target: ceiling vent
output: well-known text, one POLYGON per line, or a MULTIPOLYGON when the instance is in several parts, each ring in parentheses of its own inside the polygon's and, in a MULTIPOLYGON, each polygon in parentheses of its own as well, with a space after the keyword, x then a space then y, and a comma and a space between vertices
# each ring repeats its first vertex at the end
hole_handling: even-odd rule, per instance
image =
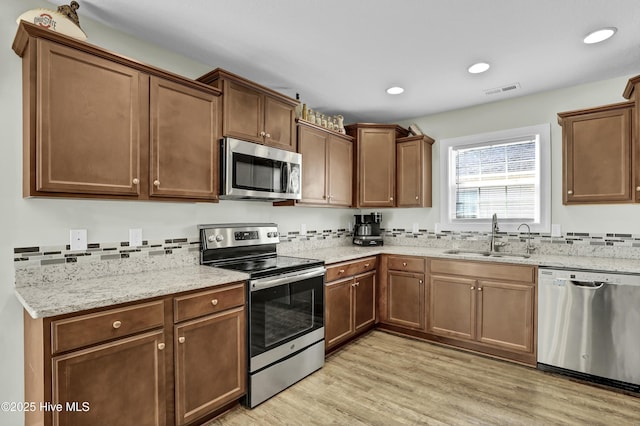
POLYGON ((493 95, 512 91, 520 89, 520 84, 518 83, 514 83, 512 84, 506 85, 502 87, 490 89, 488 89, 484 91, 486 95, 493 95))

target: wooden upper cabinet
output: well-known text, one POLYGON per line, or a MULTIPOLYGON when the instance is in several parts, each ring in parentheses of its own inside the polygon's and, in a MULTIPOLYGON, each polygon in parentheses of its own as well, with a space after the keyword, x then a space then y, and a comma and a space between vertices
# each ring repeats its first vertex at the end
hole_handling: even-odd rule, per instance
POLYGON ((140 193, 143 177, 141 166, 141 153, 146 124, 145 108, 147 104, 143 97, 146 93, 147 76, 131 68, 45 40, 37 40, 36 83, 35 97, 28 99, 34 103, 24 108, 33 108, 36 120, 29 144, 25 147, 29 154, 27 170, 33 170, 25 191, 26 196, 35 195, 39 192, 58 192, 129 195, 136 196, 140 193))
POLYGON ((200 77, 198 81, 211 85, 223 91, 223 135, 292 151, 296 151, 295 109, 299 102, 293 99, 225 70, 218 68, 200 77))
POLYGON ((633 145, 633 127, 635 102, 626 102, 591 109, 558 113, 558 121, 563 130, 563 204, 599 203, 618 203, 631 202, 640 198, 635 195, 633 165, 632 156, 636 150, 633 145))
POLYGON ((217 93, 209 93, 156 77, 151 77, 150 102, 151 143, 150 148, 150 195, 155 196, 216 199, 218 194, 218 141, 220 134, 218 97, 217 93))
POLYGON ((23 59, 23 115, 24 123, 23 196, 84 197, 88 198, 185 199, 216 201, 218 189, 217 141, 221 135, 219 98, 222 92, 213 87, 140 63, 86 43, 23 21, 19 25, 12 49, 23 59))
POLYGON ((422 135, 420 136, 412 136, 398 139, 396 144, 397 184, 396 191, 397 197, 396 207, 432 207, 432 145, 435 141, 427 136, 422 135))
POLYGON ((332 132, 309 123, 300 121, 298 125, 298 151, 302 156, 302 198, 298 203, 305 204, 327 205, 349 207, 352 203, 353 149, 352 138, 332 132))
POLYGON ((406 136, 408 131, 396 125, 356 123, 346 127, 347 134, 355 137, 355 158, 354 207, 391 207, 395 205, 396 138, 406 136))

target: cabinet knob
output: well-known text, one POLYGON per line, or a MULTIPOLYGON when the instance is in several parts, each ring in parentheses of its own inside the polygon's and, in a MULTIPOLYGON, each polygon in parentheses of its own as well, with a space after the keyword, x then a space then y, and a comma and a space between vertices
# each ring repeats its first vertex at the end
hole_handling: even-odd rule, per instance
POLYGON ((415 196, 415 199, 418 200, 419 200, 419 196, 415 196))
POLYGON ((112 325, 114 329, 116 329, 120 328, 122 324, 121 321, 117 320, 118 321, 114 321, 112 325))
POLYGON ((393 197, 390 197, 389 200, 392 201, 393 201, 393 197))
POLYGON ((572 195, 573 193, 573 191, 572 190, 568 190, 567 193, 568 195, 572 195))
POLYGON ((354 284, 355 286, 359 286, 359 282, 355 282, 354 284))
POLYGON ((640 192, 640 186, 637 186, 636 189, 636 191, 640 192))
POLYGON ((134 178, 132 181, 132 182, 134 185, 138 185, 139 184, 139 180, 138 178, 134 178))
POLYGON ((323 194, 322 199, 327 199, 327 197, 328 196, 324 195, 323 194))
POLYGON ((343 274, 345 271, 346 270, 343 269, 339 270, 339 274, 343 274))
POLYGON ((478 287, 478 291, 482 291, 483 289, 480 287, 478 287))
POLYGON ((178 338, 178 342, 181 344, 185 342, 185 340, 186 340, 184 336, 182 336, 178 338))
POLYGON ((266 133, 265 136, 267 138, 271 138, 271 135, 268 133, 266 133))
POLYGON ((406 264, 408 263, 404 262, 401 264, 405 267, 408 265, 406 264))
POLYGON ((160 181, 158 180, 154 180, 153 185, 157 187, 160 186, 160 181))
POLYGON ((471 285, 470 290, 475 290, 475 288, 476 287, 472 286, 471 285))
POLYGON ((266 132, 262 131, 260 133, 261 138, 262 136, 263 138, 266 134, 266 132))
POLYGON ((419 280, 419 284, 423 284, 423 280, 419 280))
POLYGON ((159 343, 158 345, 158 349, 161 350, 163 350, 165 347, 165 343, 159 343))
POLYGON ((218 299, 215 299, 211 300, 212 305, 215 306, 218 304, 218 299))
POLYGON ((368 264, 367 262, 364 266, 364 268, 366 268, 370 266, 369 262, 368 264))

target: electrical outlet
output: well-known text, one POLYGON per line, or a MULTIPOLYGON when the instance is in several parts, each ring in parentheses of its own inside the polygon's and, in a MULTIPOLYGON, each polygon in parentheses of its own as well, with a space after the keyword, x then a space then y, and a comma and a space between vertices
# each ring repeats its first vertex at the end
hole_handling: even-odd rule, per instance
POLYGON ((138 247, 143 245, 142 240, 142 229, 140 228, 131 228, 133 229, 129 229, 129 246, 132 247, 138 247))
POLYGON ((417 234, 419 231, 419 224, 417 223, 413 223, 412 228, 412 233, 417 234))
POLYGON ((434 232, 437 234, 441 232, 441 224, 439 223, 435 223, 434 232))
POLYGON ((70 229, 70 250, 74 251, 87 250, 87 229, 70 229))
POLYGON ((306 224, 301 224, 300 227, 300 235, 306 235, 307 233, 307 229, 306 224))
POLYGON ((554 237, 559 237, 562 235, 561 232, 561 225, 559 224, 552 224, 551 227, 551 236, 554 237))

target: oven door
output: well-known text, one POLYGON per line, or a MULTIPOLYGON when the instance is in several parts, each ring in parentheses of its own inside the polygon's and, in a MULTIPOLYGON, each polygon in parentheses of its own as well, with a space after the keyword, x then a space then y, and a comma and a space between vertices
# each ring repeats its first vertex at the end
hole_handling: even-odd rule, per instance
POLYGON ((253 280, 249 282, 250 293, 249 304, 249 329, 250 371, 253 372, 269 365, 289 355, 305 348, 324 339, 324 267, 319 267, 292 273, 253 280))
POLYGON ((301 199, 301 154, 231 138, 224 138, 223 143, 223 164, 221 168, 223 172, 221 191, 222 198, 269 199, 301 199))

